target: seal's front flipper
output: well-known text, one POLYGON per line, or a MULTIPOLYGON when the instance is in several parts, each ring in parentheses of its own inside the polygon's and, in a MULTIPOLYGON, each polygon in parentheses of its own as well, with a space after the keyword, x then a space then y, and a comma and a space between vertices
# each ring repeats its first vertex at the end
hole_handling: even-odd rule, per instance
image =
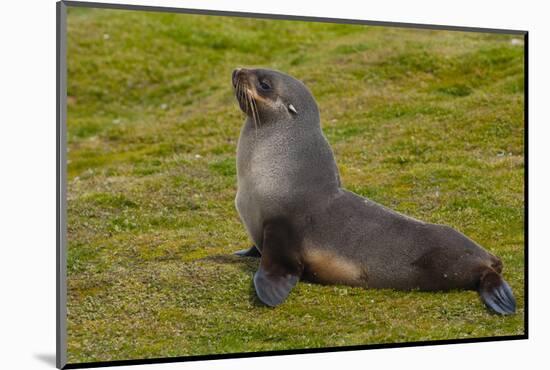
POLYGON ((516 302, 510 286, 502 278, 499 274, 491 270, 483 275, 480 282, 479 293, 482 300, 486 306, 496 313, 502 315, 507 315, 514 314, 516 310, 516 302))
POLYGON ((261 257, 261 254, 255 245, 252 245, 249 249, 245 249, 234 252, 234 254, 243 257, 252 257, 257 258, 261 257))
POLYGON ((299 279, 298 275, 288 274, 283 275, 279 274, 271 274, 260 266, 254 277, 254 284, 258 298, 265 304, 269 306, 274 307, 282 303, 287 297, 294 286, 295 286, 299 279))
POLYGON ((277 220, 264 223, 263 235, 262 252, 260 266, 254 277, 254 285, 258 298, 265 304, 269 306, 274 307, 282 303, 288 296, 290 292, 299 280, 303 269, 299 256, 299 246, 296 238, 289 224, 283 220, 277 220))

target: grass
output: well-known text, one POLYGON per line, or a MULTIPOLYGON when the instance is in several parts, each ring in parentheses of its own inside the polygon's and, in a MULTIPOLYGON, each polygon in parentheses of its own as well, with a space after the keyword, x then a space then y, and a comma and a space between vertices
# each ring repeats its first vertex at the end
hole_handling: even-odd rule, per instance
POLYGON ((513 44, 509 35, 421 30, 175 14, 69 8, 68 23, 68 359, 70 363, 211 354, 524 334, 524 201, 523 47, 513 44), (498 317, 485 310, 475 292, 456 291, 443 293, 404 292, 299 283, 283 306, 271 310, 257 303, 251 283, 258 261, 230 255, 251 244, 234 208, 236 143, 243 118, 232 94, 230 75, 235 66, 263 66, 282 70, 304 81, 313 91, 321 110, 323 128, 335 152, 344 187, 411 216, 456 227, 504 260, 506 277, 518 300, 517 316, 498 317))

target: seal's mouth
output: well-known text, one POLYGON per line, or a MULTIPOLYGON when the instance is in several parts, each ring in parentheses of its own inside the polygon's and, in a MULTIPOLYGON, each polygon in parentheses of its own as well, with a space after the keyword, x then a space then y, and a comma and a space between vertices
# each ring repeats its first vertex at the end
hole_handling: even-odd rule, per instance
POLYGON ((256 95, 253 85, 249 81, 250 77, 250 71, 242 68, 237 68, 232 73, 232 83, 236 98, 242 111, 252 118, 256 127, 260 125, 260 120, 256 95))

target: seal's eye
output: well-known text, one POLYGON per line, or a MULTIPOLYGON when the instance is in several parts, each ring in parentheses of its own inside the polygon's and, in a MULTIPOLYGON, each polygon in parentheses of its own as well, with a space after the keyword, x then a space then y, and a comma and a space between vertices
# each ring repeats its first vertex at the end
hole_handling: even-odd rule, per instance
POLYGON ((267 91, 271 90, 271 86, 265 81, 260 81, 259 84, 260 88, 265 91, 267 91))

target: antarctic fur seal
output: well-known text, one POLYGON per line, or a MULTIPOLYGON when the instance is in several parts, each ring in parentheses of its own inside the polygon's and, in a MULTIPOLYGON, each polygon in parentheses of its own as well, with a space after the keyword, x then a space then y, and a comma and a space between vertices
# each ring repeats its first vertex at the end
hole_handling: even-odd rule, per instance
POLYGON ((235 206, 255 246, 236 254, 261 257, 259 267, 254 276, 254 285, 258 298, 267 306, 277 306, 283 302, 300 279, 327 284, 341 284, 371 288, 416 289, 430 291, 461 289, 477 290, 486 306, 498 314, 513 314, 516 309, 516 302, 511 289, 501 276, 502 261, 459 232, 447 226, 428 223, 408 217, 342 188, 333 153, 321 129, 319 112, 315 99, 303 83, 281 72, 264 69, 236 69, 232 75, 233 88, 240 107, 247 117, 241 131, 237 151, 237 166, 238 188, 235 206))

